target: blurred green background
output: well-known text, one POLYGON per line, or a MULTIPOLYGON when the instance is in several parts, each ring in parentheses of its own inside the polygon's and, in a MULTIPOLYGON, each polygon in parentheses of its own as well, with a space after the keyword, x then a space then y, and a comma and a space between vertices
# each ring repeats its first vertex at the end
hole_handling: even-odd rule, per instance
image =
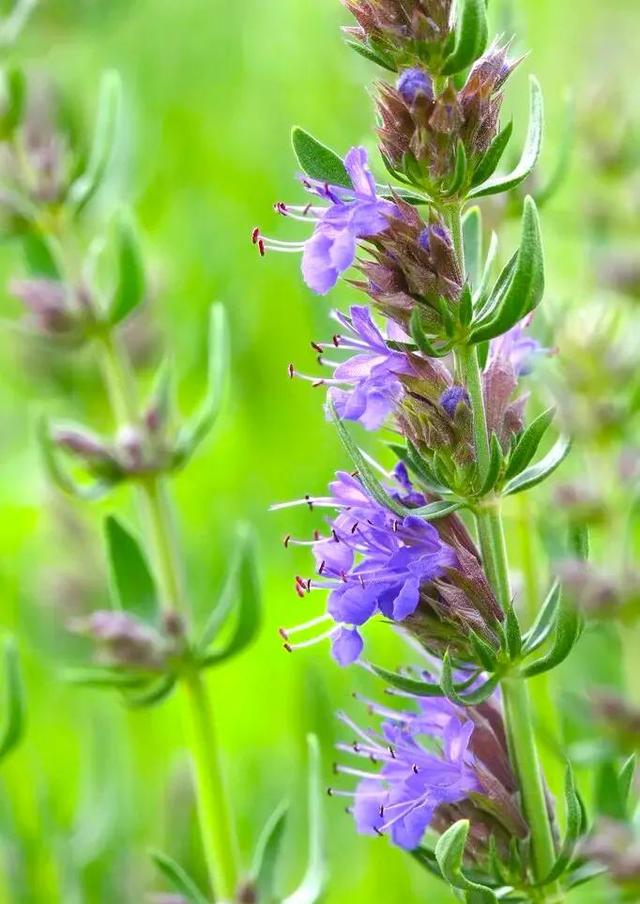
MULTIPOLYGON (((234 523, 252 522, 260 538, 265 620, 259 643, 208 679, 247 861, 260 827, 282 796, 293 800, 293 822, 287 837, 282 887, 291 888, 301 874, 305 847, 305 733, 315 730, 322 742, 326 783, 330 783, 331 745, 341 734, 332 714, 341 707, 359 711, 350 697, 355 686, 373 695, 380 689, 355 669, 339 671, 323 646, 289 657, 281 648, 276 628, 314 615, 313 602, 297 600, 292 577, 310 569, 306 552, 283 549, 283 534, 308 536, 319 516, 297 510, 268 514, 269 503, 322 491, 334 470, 347 462, 322 412, 320 390, 286 379, 289 361, 313 372, 316 360, 308 342, 330 334, 329 305, 347 306, 354 296, 345 285, 329 300, 313 297, 301 283, 297 259, 287 255, 258 259, 248 237, 256 222, 284 239, 302 236, 300 225, 276 220, 271 204, 300 198, 289 140, 291 124, 300 124, 338 150, 371 140, 373 113, 366 86, 379 73, 343 46, 338 27, 348 19, 338 0, 260 2, 211 0, 42 0, 15 49, 15 58, 58 84, 82 129, 91 129, 101 71, 115 67, 124 77, 127 122, 115 190, 136 208, 155 289, 149 318, 139 325, 149 365, 159 362, 158 346, 171 347, 180 378, 183 410, 195 403, 204 381, 207 309, 212 300, 223 300, 231 319, 233 342, 232 382, 224 416, 213 438, 175 485, 193 603, 202 613, 215 602, 233 546, 234 523)), ((35 420, 43 410, 108 428, 109 418, 90 354, 57 360, 6 330, 0 336, 0 580, 1 626, 18 635, 29 698, 29 736, 0 772, 1 902, 137 902, 164 886, 147 858, 150 846, 167 850, 205 884, 185 752, 179 702, 146 712, 125 712, 114 696, 65 687, 58 674, 70 647, 62 628, 69 612, 96 607, 105 600, 105 564, 100 541, 100 518, 114 508, 134 517, 126 489, 90 511, 61 499, 45 484, 33 438, 35 420)), ((545 211, 549 311, 563 316, 599 293, 611 304, 626 304, 596 285, 592 255, 608 243, 633 249, 634 198, 631 178, 621 187, 615 175, 594 167, 594 135, 614 145, 621 135, 620 120, 637 116, 636 47, 640 16, 635 0, 564 2, 549 0, 492 3, 496 26, 518 34, 516 49, 531 50, 508 91, 507 110, 514 112, 518 137, 526 127, 527 71, 536 71, 546 94, 548 130, 542 166, 551 169, 567 126, 562 92, 573 88, 580 127, 569 180, 545 211)), ((358 837, 338 801, 326 800, 331 879, 325 901, 447 902, 447 893, 385 840, 358 837)), ((556 678, 552 693, 581 689, 588 673, 616 683, 621 669, 616 639, 588 638, 574 663, 556 678)), ((394 666, 405 653, 382 626, 370 632, 378 660, 394 666)), ((20 269, 19 256, 10 244, 0 246, 0 285, 20 269)), ((537 511, 552 526, 559 513, 539 501, 537 511)), ((522 570, 513 509, 514 571, 522 570)), ((575 901, 601 900, 602 891, 580 891, 575 901)), ((7 296, 2 317, 15 318, 17 307, 7 296)), ((558 776, 558 759, 549 751, 550 778, 558 776)), ((502 234, 507 247, 516 227, 510 223, 502 234)))

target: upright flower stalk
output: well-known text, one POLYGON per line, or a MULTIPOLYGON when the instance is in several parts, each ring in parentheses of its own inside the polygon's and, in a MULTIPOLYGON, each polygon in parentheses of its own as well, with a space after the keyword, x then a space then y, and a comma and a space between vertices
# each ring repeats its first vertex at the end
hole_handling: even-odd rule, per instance
POLYGON ((337 772, 358 778, 356 791, 331 787, 332 796, 354 796, 351 808, 359 832, 387 835, 470 901, 515 900, 559 904, 585 866, 577 847, 587 823, 569 766, 565 783, 567 824, 561 840, 537 747, 527 681, 561 664, 581 636, 582 619, 554 582, 526 633, 521 628, 511 584, 502 508, 503 498, 529 490, 551 475, 568 454, 570 442, 561 434, 543 457, 539 451, 555 417, 553 408, 528 421, 524 382, 547 351, 528 332, 544 291, 544 265, 539 217, 532 197, 523 199, 520 244, 501 271, 496 273, 497 239, 493 235, 486 250, 479 200, 514 189, 532 174, 542 142, 542 94, 532 77, 529 126, 519 162, 510 173, 497 172, 513 128, 499 123, 504 86, 520 61, 511 56, 510 42, 489 41, 485 0, 343 0, 356 22, 345 29, 350 46, 386 71, 387 79, 375 83, 378 140, 385 176, 374 176, 365 148, 352 148, 343 159, 300 127, 293 130, 303 189, 323 201, 295 208, 279 201, 276 213, 312 223, 312 235, 296 243, 267 238, 256 228, 252 237, 262 256, 274 250, 301 253, 304 282, 322 296, 345 277, 368 301, 333 315, 340 327, 330 342, 312 342, 319 364, 333 369, 332 377, 307 377, 291 364, 289 374, 327 386, 327 415, 335 424, 356 471, 338 475, 326 496, 307 495, 298 502, 313 511, 330 508, 327 532, 316 528, 310 542, 286 536, 285 545, 309 543, 314 553, 315 577, 296 576, 296 595, 317 600, 316 591, 328 591, 325 613, 281 631, 289 653, 328 640, 339 666, 358 661, 388 684, 390 695, 415 701, 416 714, 368 701, 368 711, 383 718, 380 729, 365 729, 346 715, 341 717, 358 739, 340 750, 369 760, 369 769, 338 765, 337 772), (366 623, 378 613, 399 627, 425 656, 417 668, 395 672, 367 660, 366 623), (398 462, 391 471, 361 450, 350 434, 350 420, 370 431, 388 428, 398 462))

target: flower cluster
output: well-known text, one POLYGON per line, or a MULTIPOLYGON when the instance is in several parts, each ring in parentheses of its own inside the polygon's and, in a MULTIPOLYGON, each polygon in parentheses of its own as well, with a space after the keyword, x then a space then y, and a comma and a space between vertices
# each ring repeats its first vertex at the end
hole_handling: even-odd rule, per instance
POLYGON ((490 699, 480 706, 464 709, 440 697, 412 697, 408 695, 402 698, 406 708, 397 709, 366 700, 368 713, 381 720, 378 730, 364 729, 345 714, 340 715, 341 720, 356 736, 352 744, 338 743, 340 751, 373 764, 374 772, 337 763, 335 770, 338 774, 357 777, 358 782, 355 792, 330 788, 329 795, 353 798, 349 809, 361 834, 388 834, 393 843, 408 851, 418 848, 428 828, 443 831, 460 817, 472 815, 474 829, 468 853, 479 863, 487 859, 489 837, 505 852, 512 836, 526 838, 528 829, 516 800, 516 781, 510 766, 498 698, 490 699))
POLYGON ((444 644, 462 653, 468 652, 465 635, 471 627, 492 644, 497 644, 496 626, 504 617, 479 564, 477 551, 461 520, 453 515, 430 524, 411 511, 427 504, 427 499, 412 486, 404 465, 398 464, 391 496, 405 508, 406 514, 402 516, 373 499, 357 477, 340 471, 330 486, 330 496, 310 498, 274 507, 302 504, 314 508, 332 508, 339 514, 328 520, 329 535, 316 532, 312 541, 302 541, 286 536, 285 546, 311 544, 317 572, 317 578, 296 577, 296 592, 302 597, 314 590, 328 591, 326 614, 281 632, 289 651, 307 647, 327 638, 331 638, 333 655, 339 665, 347 665, 359 658, 364 648, 360 628, 376 615, 401 624, 420 638, 426 647, 442 653, 444 644), (290 639, 298 633, 329 624, 326 632, 312 639, 293 644, 290 639))

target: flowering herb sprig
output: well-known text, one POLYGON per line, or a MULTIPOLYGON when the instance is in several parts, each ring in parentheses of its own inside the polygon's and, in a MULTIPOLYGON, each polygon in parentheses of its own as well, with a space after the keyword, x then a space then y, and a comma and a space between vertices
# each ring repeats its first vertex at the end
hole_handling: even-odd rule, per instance
MULTIPOLYGON (((520 61, 511 57, 510 42, 489 42, 485 0, 372 0, 344 0, 357 23, 345 29, 349 45, 387 72, 375 86, 379 148, 387 176, 375 178, 364 147, 353 147, 343 159, 300 127, 292 132, 303 188, 314 197, 307 206, 274 205, 281 216, 312 223, 312 234, 296 243, 267 238, 256 228, 252 237, 261 254, 285 250, 301 254, 303 280, 322 296, 344 277, 368 299, 333 317, 340 326, 331 341, 311 343, 330 376, 305 376, 292 365, 289 373, 327 386, 327 415, 335 424, 356 471, 338 474, 327 495, 299 500, 312 510, 329 508, 328 531, 316 530, 310 542, 285 537, 285 546, 306 542, 312 547, 316 576, 295 578, 298 596, 327 592, 326 612, 281 632, 289 652, 327 639, 340 666, 358 660, 389 684, 392 693, 414 700, 415 713, 370 705, 383 720, 381 731, 364 730, 347 719, 357 738, 349 751, 379 764, 379 771, 337 767, 360 778, 352 809, 360 832, 387 834, 470 901, 563 901, 566 889, 599 871, 576 850, 587 823, 570 767, 566 779, 567 821, 564 840, 560 842, 534 736, 527 680, 557 667, 569 654, 582 633, 583 619, 554 582, 528 631, 522 631, 514 605, 501 511, 503 498, 530 490, 549 477, 569 454, 570 440, 563 435, 541 456, 555 413, 553 408, 528 419, 526 383, 547 351, 529 333, 532 318, 543 297, 545 280, 540 222, 534 199, 523 199, 520 243, 496 277, 497 237, 493 235, 485 252, 481 210, 474 200, 514 190, 530 177, 541 150, 543 113, 540 85, 531 78, 529 126, 518 164, 507 174, 498 172, 513 129, 499 122, 503 90, 520 61), (430 668, 419 673, 393 672, 364 660, 366 623, 379 614, 411 636, 430 658, 430 668), (351 438, 348 421, 358 421, 367 431, 389 428, 398 465, 388 473, 351 438), (490 723, 504 769, 498 781, 488 749, 478 752, 480 712, 490 723), (477 539, 466 528, 471 519, 477 539)), ((571 551, 583 560, 587 554, 584 529, 579 525, 571 531, 571 551)))
MULTIPOLYGON (((8 183, 0 197, 8 235, 23 247, 26 274, 10 283, 10 291, 23 305, 26 313, 20 328, 63 353, 89 347, 98 357, 114 424, 113 436, 104 436, 71 421, 41 422, 38 436, 49 478, 62 492, 87 502, 105 498, 122 483, 133 487, 145 527, 143 537, 113 514, 106 518, 104 528, 110 576, 111 607, 70 618, 67 629, 90 640, 91 659, 64 672, 71 684, 117 691, 129 708, 158 706, 178 687, 184 697, 202 840, 211 887, 217 901, 274 900, 274 866, 287 816, 281 807, 266 826, 251 870, 243 871, 236 836, 235 817, 223 773, 213 711, 203 673, 241 653, 253 642, 262 621, 254 539, 249 530, 240 528, 226 585, 202 625, 195 621, 167 483, 173 474, 185 467, 213 428, 223 400, 228 366, 228 337, 224 307, 214 304, 210 315, 208 380, 203 402, 190 418, 182 419, 176 410, 169 364, 162 364, 148 398, 142 403, 131 358, 121 328, 147 301, 148 287, 140 240, 129 213, 119 210, 98 227, 88 214, 92 198, 103 189, 117 139, 122 89, 116 72, 103 76, 93 144, 87 153, 60 130, 50 112, 35 124, 27 79, 17 69, 6 76, 6 107, 0 120, 8 183), (99 265, 98 256, 110 254, 111 268, 99 265)), ((291 900, 311 904, 320 896, 325 878, 317 775, 319 758, 316 739, 310 735, 310 849, 307 873, 291 900)), ((0 741, 0 758, 20 739, 23 722, 22 696, 13 647, 7 647, 7 715, 0 741)), ((200 904, 208 900, 179 865, 159 852, 154 861, 178 892, 200 904)))

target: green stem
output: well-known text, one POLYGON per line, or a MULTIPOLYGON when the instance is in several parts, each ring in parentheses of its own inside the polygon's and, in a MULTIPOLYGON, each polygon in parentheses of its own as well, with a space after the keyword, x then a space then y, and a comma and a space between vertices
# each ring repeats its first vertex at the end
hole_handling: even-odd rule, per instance
MULTIPOLYGON (((510 756, 519 781, 523 807, 531 832, 533 870, 536 881, 541 881, 551 870, 557 857, 546 802, 544 782, 534 735, 532 712, 526 680, 516 673, 511 673, 501 681, 504 712, 510 756)), ((499 498, 491 496, 475 512, 483 562, 490 582, 504 611, 512 604, 507 553, 499 498)), ((456 363, 468 392, 473 421, 473 430, 480 480, 484 479, 490 464, 490 447, 482 379, 476 346, 460 345, 456 352, 456 363)), ((460 208, 448 210, 448 218, 458 259, 464 274, 464 251, 460 208)), ((537 901, 556 904, 562 901, 562 894, 557 883, 537 892, 537 901)))
MULTIPOLYGON (((188 670, 183 678, 190 730, 191 750, 196 781, 198 814, 204 850, 211 884, 220 903, 234 900, 238 883, 239 867, 235 826, 222 766, 207 688, 199 670, 188 670)), ((152 540, 156 569, 164 606, 170 611, 187 613, 181 558, 171 504, 165 480, 151 475, 138 484, 149 534, 152 540)), ((136 425, 140 419, 136 388, 127 360, 113 334, 107 331, 97 337, 102 350, 104 373, 113 410, 118 422, 136 425)))

